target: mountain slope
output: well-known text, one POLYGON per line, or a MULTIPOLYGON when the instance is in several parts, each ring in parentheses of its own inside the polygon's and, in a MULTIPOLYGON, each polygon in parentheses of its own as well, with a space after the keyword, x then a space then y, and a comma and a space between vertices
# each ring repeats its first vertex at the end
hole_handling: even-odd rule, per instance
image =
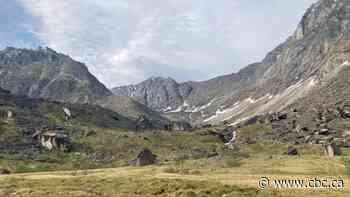
MULTIPOLYGON (((236 73, 201 82, 189 82, 177 85, 181 87, 186 85, 188 92, 182 98, 172 102, 181 104, 171 105, 173 109, 167 112, 175 117, 174 113, 187 114, 188 119, 196 123, 218 123, 225 121, 233 122, 258 114, 273 111, 280 111, 300 98, 304 97, 315 88, 335 77, 350 58, 350 34, 349 30, 350 14, 350 2, 346 0, 320 0, 307 10, 294 34, 268 54, 263 61, 248 66, 236 73)), ((129 96, 137 100, 146 97, 155 85, 147 87, 144 82, 135 86, 143 88, 125 87, 132 91, 122 92, 123 96, 129 96), (135 94, 138 89, 142 89, 143 94, 135 94)), ((147 104, 155 110, 164 110, 168 103, 155 106, 147 104)), ((122 94, 114 89, 114 94, 122 94)), ((166 100, 159 95, 159 100, 166 100)))
MULTIPOLYGON (((12 112, 14 121, 16 127, 25 129, 32 128, 40 128, 47 125, 56 124, 63 125, 68 122, 70 124, 77 124, 83 126, 90 126, 106 128, 135 128, 135 122, 115 112, 95 105, 62 103, 58 102, 52 102, 41 99, 30 98, 25 96, 14 95, 7 91, 0 88, 0 113, 10 111, 12 112), (70 120, 66 122, 64 108, 67 108, 70 112, 72 116, 70 120)), ((0 116, 0 122, 4 117, 0 116)))
POLYGON ((10 91, 14 94, 25 95, 35 98, 43 98, 57 101, 77 103, 85 103, 94 101, 102 97, 111 95, 111 92, 92 75, 88 71, 87 67, 83 64, 74 60, 66 55, 60 54, 49 48, 44 49, 40 48, 38 50, 20 49, 12 48, 8 47, 0 52, 0 87, 10 91))
POLYGON ((154 111, 148 107, 140 103, 135 101, 128 97, 120 96, 109 96, 97 101, 97 104, 107 109, 108 109, 112 110, 129 118, 135 121, 139 119, 140 117, 145 116, 155 127, 160 128, 164 128, 164 125, 169 124, 169 120, 164 117, 158 112, 154 111))

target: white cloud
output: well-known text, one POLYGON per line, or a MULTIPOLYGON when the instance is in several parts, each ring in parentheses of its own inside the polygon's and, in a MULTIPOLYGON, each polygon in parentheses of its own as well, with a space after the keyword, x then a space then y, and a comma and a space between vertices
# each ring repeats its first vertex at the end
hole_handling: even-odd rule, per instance
POLYGON ((303 12, 314 0, 297 0, 289 2, 274 0, 253 0, 249 1, 237 0, 220 0, 216 1, 202 0, 150 0, 146 1, 136 0, 18 0, 33 15, 41 19, 41 28, 36 34, 43 43, 61 52, 66 53, 77 59, 86 63, 91 71, 103 82, 110 87, 118 85, 138 82, 153 75, 171 76, 179 80, 200 80, 216 75, 235 71, 249 63, 260 60, 266 52, 285 39, 294 29, 303 12))

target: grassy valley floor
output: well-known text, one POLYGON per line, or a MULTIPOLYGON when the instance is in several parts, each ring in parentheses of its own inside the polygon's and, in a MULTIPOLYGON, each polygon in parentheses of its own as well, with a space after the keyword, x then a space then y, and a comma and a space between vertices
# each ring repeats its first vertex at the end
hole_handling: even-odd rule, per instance
POLYGON ((109 129, 96 129, 92 135, 84 135, 83 128, 68 130, 75 144, 80 145, 76 152, 64 153, 43 151, 32 155, 25 153, 0 153, 0 164, 2 168, 10 169, 13 174, 0 176, 0 197, 39 197, 43 196, 54 197, 149 197, 153 196, 166 197, 253 197, 257 196, 265 197, 274 196, 289 197, 318 196, 322 197, 345 196, 349 195, 350 150, 344 149, 341 157, 330 158, 325 156, 320 145, 292 145, 298 149, 299 156, 289 156, 284 154, 291 145, 273 141, 258 140, 250 143, 245 143, 259 134, 269 132, 270 128, 265 128, 261 124, 239 129, 236 150, 229 150, 215 133, 215 129, 207 129, 190 132, 162 132, 158 131, 136 132, 109 129), (274 189, 258 190, 258 183, 261 177, 267 177, 271 180, 278 179, 335 179, 344 181, 345 187, 341 189, 278 190, 274 189), (142 148, 148 148, 158 156, 159 164, 147 167, 128 167, 128 161, 134 158, 142 148))
POLYGON ((0 188, 2 196, 27 197, 48 196, 53 197, 60 196, 85 197, 100 196, 104 197, 117 196, 135 197, 140 196, 218 196, 234 197, 243 196, 288 196, 292 197, 309 196, 331 197, 332 196, 347 196, 350 191, 348 184, 350 179, 347 175, 347 169, 344 163, 344 158, 329 158, 321 156, 303 156, 297 157, 278 156, 270 158, 251 158, 242 160, 240 166, 236 167, 224 168, 210 167, 210 166, 194 168, 200 161, 187 161, 181 164, 144 167, 126 167, 106 169, 77 171, 44 172, 38 173, 17 174, 0 177, 0 188), (270 189, 262 191, 258 189, 258 182, 261 177, 268 177, 271 179, 311 179, 316 177, 320 178, 339 179, 344 180, 345 188, 339 189, 279 190, 270 189), (194 162, 198 162, 195 166, 194 162))

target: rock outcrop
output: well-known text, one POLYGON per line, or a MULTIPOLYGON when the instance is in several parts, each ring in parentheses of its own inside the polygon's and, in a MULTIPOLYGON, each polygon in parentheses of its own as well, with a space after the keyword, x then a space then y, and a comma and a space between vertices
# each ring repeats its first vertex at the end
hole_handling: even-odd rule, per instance
POLYGON ((324 146, 324 150, 326 151, 324 151, 327 156, 332 157, 338 156, 342 154, 342 152, 339 146, 338 146, 334 143, 330 143, 332 144, 325 144, 324 146))
POLYGON ((136 129, 139 130, 145 130, 154 128, 154 126, 151 122, 146 116, 143 115, 139 116, 139 117, 136 122, 136 129))
POLYGON ((71 110, 65 107, 64 106, 63 111, 65 115, 65 118, 67 121, 70 120, 70 119, 72 116, 71 110))
POLYGON ((298 150, 297 149, 293 147, 289 147, 287 151, 286 150, 285 154, 290 156, 294 156, 298 155, 298 150))
POLYGON ((14 112, 8 109, 1 109, 0 107, 0 121, 7 123, 14 120, 14 112))
POLYGON ((143 149, 134 160, 130 161, 129 164, 133 166, 143 166, 152 165, 156 163, 157 161, 157 156, 152 153, 149 149, 143 149))
POLYGON ((165 130, 174 131, 190 131, 192 130, 192 126, 187 122, 181 121, 172 121, 169 123, 169 127, 165 130))
POLYGON ((40 145, 50 151, 56 150, 64 152, 68 152, 71 150, 72 146, 71 141, 69 137, 64 131, 65 130, 61 127, 56 127, 52 128, 44 128, 36 130, 36 131, 32 136, 33 139, 37 140, 40 145))

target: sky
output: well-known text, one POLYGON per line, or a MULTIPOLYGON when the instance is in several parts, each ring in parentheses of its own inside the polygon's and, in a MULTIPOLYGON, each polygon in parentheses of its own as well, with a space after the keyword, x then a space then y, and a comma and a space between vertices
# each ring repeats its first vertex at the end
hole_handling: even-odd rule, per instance
POLYGON ((293 33, 306 9, 317 0, 295 0, 291 1, 279 0, 131 0, 0 0, 0 48, 11 46, 25 48, 35 48, 39 46, 47 46, 59 52, 69 55, 75 59, 84 62, 92 73, 103 83, 108 87, 112 87, 137 83, 153 76, 171 77, 179 81, 191 81, 205 80, 216 76, 235 72, 251 63, 261 61, 268 52, 285 40, 293 33))

